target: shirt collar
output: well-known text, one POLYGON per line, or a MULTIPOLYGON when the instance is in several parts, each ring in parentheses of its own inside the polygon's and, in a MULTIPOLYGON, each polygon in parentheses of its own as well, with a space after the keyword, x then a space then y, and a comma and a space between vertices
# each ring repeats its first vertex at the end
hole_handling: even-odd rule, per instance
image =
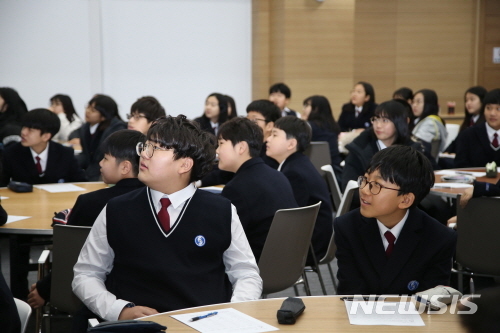
POLYGON ((477 115, 473 115, 472 118, 473 122, 476 123, 480 116, 479 114, 475 114, 477 115))
POLYGON ((92 125, 89 127, 90 134, 94 134, 96 131, 99 125, 99 123, 92 125))
POLYGON ((363 110, 363 106, 355 106, 355 111, 360 112, 363 110))
POLYGON ((282 161, 279 165, 277 169, 277 171, 281 171, 281 169, 286 160, 286 159, 282 161))
POLYGON ((38 156, 40 157, 40 160, 47 161, 48 157, 48 149, 50 142, 47 142, 47 145, 45 149, 39 154, 37 154, 30 146, 30 150, 33 158, 35 161, 35 157, 38 156))
POLYGON ((396 240, 395 242, 396 242, 408 217, 409 213, 409 208, 401 221, 397 223, 394 227, 390 229, 388 228, 377 219, 377 222, 381 237, 384 237, 385 232, 389 230, 395 236, 396 240))
MULTIPOLYGON (((499 131, 495 131, 492 127, 489 126, 487 122, 485 122, 487 134, 490 142, 491 140, 492 142, 494 134, 496 133, 500 135, 500 129, 499 131)), ((499 139, 500 141, 500 136, 499 139)))
POLYGON ((155 190, 151 189, 151 193, 152 199, 155 204, 158 204, 162 198, 169 198, 174 209, 176 209, 183 204, 187 200, 193 196, 196 190, 194 183, 190 183, 189 185, 182 189, 169 195, 155 190))
POLYGON ((377 143, 379 150, 383 150, 384 149, 388 147, 380 140, 377 140, 377 143))

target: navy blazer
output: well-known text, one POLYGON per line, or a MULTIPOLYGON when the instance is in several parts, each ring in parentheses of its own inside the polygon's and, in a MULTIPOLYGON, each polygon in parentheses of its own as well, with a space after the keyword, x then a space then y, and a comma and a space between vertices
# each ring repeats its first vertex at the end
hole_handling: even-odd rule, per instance
POLYGON ((409 215, 401 232, 396 242, 391 256, 387 259, 376 219, 363 217, 358 208, 334 220, 334 235, 337 248, 336 256, 338 260, 338 293, 343 295, 364 294, 413 294, 440 285, 448 285, 451 273, 452 259, 455 252, 456 242, 456 233, 417 208, 410 208, 409 215))
POLYGON ((371 126, 371 122, 370 118, 374 116, 374 112, 378 104, 365 104, 361 113, 356 118, 354 104, 350 103, 347 103, 342 106, 342 110, 339 118, 338 123, 342 131, 345 132, 349 131, 353 129, 362 128, 367 128, 371 126), (371 105, 371 107, 368 106, 371 105))
MULTIPOLYGON (((312 243, 316 257, 318 261, 326 254, 333 230, 332 224, 333 218, 333 213, 327 185, 325 181, 313 165, 308 157, 299 152, 295 152, 286 159, 282 165, 281 170, 290 182, 297 204, 301 207, 312 205, 322 201, 316 222, 312 237, 312 243)), ((313 263, 311 255, 308 255, 307 266, 313 263)))
POLYGON ((468 128, 461 132, 456 139, 456 156, 454 160, 454 165, 456 168, 475 167, 485 167, 486 164, 494 161, 500 166, 500 149, 495 151, 492 146, 487 134, 486 127, 486 123, 482 123, 468 128))
POLYGON ((24 147, 21 143, 17 143, 10 146, 4 151, 3 158, 3 168, 0 186, 6 186, 9 182, 11 178, 15 181, 24 182, 31 184, 40 184, 64 182, 80 182, 87 181, 84 171, 79 167, 72 148, 66 147, 56 142, 51 141, 48 147, 48 158, 45 171, 42 177, 39 176, 34 160, 29 147, 24 147))
POLYGON ((236 208, 241 222, 255 257, 258 262, 270 228, 272 221, 277 210, 281 209, 296 208, 297 204, 293 194, 292 188, 287 178, 281 173, 265 164, 262 159, 258 157, 249 160, 242 164, 231 181, 227 183, 222 192, 223 196, 229 199, 236 208))

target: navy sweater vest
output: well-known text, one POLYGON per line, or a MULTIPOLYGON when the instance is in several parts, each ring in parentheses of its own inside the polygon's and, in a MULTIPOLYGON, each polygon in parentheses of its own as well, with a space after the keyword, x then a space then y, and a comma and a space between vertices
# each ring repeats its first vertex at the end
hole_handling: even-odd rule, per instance
POLYGON ((231 245, 231 202, 221 196, 201 190, 197 190, 166 238, 161 230, 153 214, 149 199, 149 188, 140 189, 110 200, 107 206, 107 236, 109 244, 114 252, 114 266, 106 280, 107 289, 118 298, 133 302, 137 305, 147 306, 163 312, 184 308, 219 303, 229 302, 232 294, 232 287, 226 274, 223 259, 223 253, 231 245))

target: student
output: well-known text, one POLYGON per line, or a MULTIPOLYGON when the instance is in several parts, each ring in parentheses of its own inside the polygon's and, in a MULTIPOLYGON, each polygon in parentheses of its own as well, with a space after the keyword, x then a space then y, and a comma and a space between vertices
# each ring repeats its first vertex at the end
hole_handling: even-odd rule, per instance
POLYGON ((99 163, 103 157, 103 153, 98 149, 104 139, 114 132, 126 128, 126 124, 121 119, 118 113, 118 107, 115 101, 110 97, 105 95, 97 94, 89 101, 86 111, 86 122, 77 132, 80 139, 80 143, 82 147, 82 153, 77 156, 80 164, 85 170, 89 181, 95 181, 99 180, 100 173, 99 168, 99 163))
MULTIPOLYGON (((307 122, 296 117, 291 116, 287 116, 277 120, 273 129, 272 134, 267 140, 267 155, 273 158, 280 164, 278 168, 288 179, 292 187, 295 198, 299 207, 307 206, 315 204, 321 201, 320 209, 318 215, 312 237, 312 245, 314 249, 315 256, 318 261, 325 255, 329 244, 332 233, 332 212, 331 201, 326 183, 308 158, 303 153, 310 143, 311 139, 311 129, 307 122)), ((306 264, 311 265, 314 261, 310 253, 306 264)))
POLYGON ((404 106, 399 102, 393 100, 381 103, 376 109, 371 120, 372 127, 364 131, 352 142, 345 147, 350 151, 345 160, 345 166, 342 175, 341 187, 344 190, 350 180, 357 180, 359 176, 363 175, 368 166, 374 154, 381 150, 396 144, 411 146, 418 150, 422 150, 421 144, 416 142, 412 141, 409 133, 407 113, 404 106))
MULTIPOLYGON (((136 147, 139 142, 145 142, 145 135, 137 131, 131 130, 121 130, 112 134, 104 140, 101 146, 104 156, 100 163, 102 179, 106 184, 115 186, 80 195, 77 200, 67 220, 67 225, 86 226, 92 226, 99 214, 110 199, 137 189, 144 187, 144 184, 137 179, 139 168, 139 157, 136 151, 136 147)), ((44 305, 46 301, 50 300, 51 280, 50 274, 31 286, 31 290, 28 296, 28 304, 34 308, 38 308, 44 305)))
POLYGON ((46 109, 36 109, 29 112, 23 117, 21 122, 22 128, 21 135, 22 139, 20 143, 16 143, 7 148, 4 152, 3 157, 3 168, 0 186, 6 186, 11 180, 33 184, 72 182, 87 181, 84 171, 79 167, 74 155, 73 149, 65 147, 58 143, 51 141, 52 137, 59 131, 60 123, 58 116, 54 113, 46 109))
POLYGON ((199 123, 201 129, 210 133, 217 135, 219 127, 228 119, 228 103, 226 98, 224 95, 217 93, 211 93, 207 98, 205 102, 205 106, 204 113, 201 117, 196 118, 195 121, 199 123))
POLYGON ((76 112, 71 99, 68 95, 58 94, 50 98, 51 105, 49 109, 51 111, 58 115, 61 124, 59 132, 52 139, 60 142, 64 142, 68 141, 70 134, 82 126, 83 122, 76 112))
POLYGON ((358 178, 360 201, 361 207, 350 212, 334 220, 334 232, 337 249, 336 256, 338 260, 338 293, 350 295, 355 294, 412 294, 440 285, 449 285, 451 266, 456 244, 456 235, 453 231, 419 210, 416 206, 429 192, 434 183, 434 175, 431 164, 424 155, 411 147, 400 145, 395 145, 381 151, 374 155, 364 175, 358 178))
POLYGON ((432 157, 437 161, 439 153, 444 151, 446 143, 447 133, 444 120, 438 116, 439 108, 437 95, 435 91, 428 89, 422 89, 415 93, 412 105, 412 110, 415 118, 414 122, 415 126, 412 132, 413 137, 424 144, 425 149, 429 151, 432 157))
POLYGON ((361 81, 356 84, 351 92, 351 97, 350 102, 343 105, 342 108, 338 123, 343 133, 356 129, 364 129, 370 127, 370 120, 374 113, 374 111, 377 105, 375 102, 375 94, 373 86, 369 83, 361 81))
POLYGON ((291 95, 291 90, 286 84, 282 83, 276 83, 270 87, 269 92, 269 100, 279 107, 281 111, 281 117, 288 116, 294 116, 300 118, 300 114, 288 108, 288 105, 290 101, 291 95))
POLYGON ((454 164, 456 168, 471 167, 485 167, 486 164, 494 161, 500 166, 500 89, 494 89, 486 94, 483 101, 484 107, 484 115, 486 123, 476 125, 468 128, 458 135, 456 142, 456 156, 454 160, 454 164))
POLYGON ((411 106, 413 99, 413 90, 407 87, 403 87, 398 89, 393 93, 393 99, 400 99, 404 100, 410 104, 411 106))
MULTIPOLYGON (((139 143, 137 149, 140 157, 139 179, 148 186, 110 200, 97 219, 74 267, 75 276, 72 285, 74 292, 91 311, 105 320, 130 319, 183 308, 235 301, 254 300, 260 297, 262 290, 262 283, 257 266, 235 209, 227 198, 205 191, 196 189, 193 182, 201 178, 211 167, 215 158, 215 150, 212 135, 201 130, 195 122, 188 121, 185 116, 181 115, 174 118, 170 116, 156 120, 148 132, 146 144, 139 143)), ((85 320, 81 331, 86 332, 85 320)))
POLYGON ((28 111, 25 103, 14 88, 0 87, 0 143, 5 147, 12 143, 20 142, 21 140, 20 136, 21 128, 21 119, 28 111))
POLYGON ((165 110, 156 98, 151 96, 146 96, 138 99, 131 107, 131 113, 127 115, 128 123, 128 129, 138 131, 146 135, 153 121, 163 116, 167 116, 165 110))
MULTIPOLYGON (((271 135, 274 124, 281 117, 281 113, 279 108, 273 103, 267 100, 256 100, 250 103, 247 107, 247 118, 258 125, 262 129, 263 133, 263 142, 265 143, 270 135, 271 135)), ((277 161, 270 157, 266 153, 266 144, 263 144, 261 149, 260 156, 266 164, 275 169, 277 169, 279 164, 277 161)))
POLYGON ((293 192, 288 179, 280 172, 266 165, 259 156, 263 142, 263 134, 258 125, 246 118, 236 118, 225 123, 221 128, 218 135, 218 144, 217 152, 219 159, 219 169, 234 172, 235 176, 226 185, 222 191, 222 196, 227 197, 236 208, 249 243, 257 262, 259 261, 272 221, 277 210, 297 207, 293 192))
MULTIPOLYGON (((467 90, 464 95, 465 112, 465 116, 463 121, 459 129, 459 133, 463 132, 466 129, 477 124, 481 124, 485 122, 484 113, 484 107, 483 102, 484 98, 487 93, 486 89, 480 86, 475 86, 468 89, 467 90)), ((446 153, 456 153, 456 139, 451 142, 451 143, 445 150, 446 153)))
POLYGON ((340 133, 340 128, 333 116, 329 101, 325 96, 314 95, 305 99, 303 103, 304 107, 303 114, 304 115, 303 119, 307 120, 311 127, 312 131, 312 141, 325 141, 329 143, 330 154, 331 160, 331 164, 334 168, 336 172, 340 175, 342 171, 342 167, 340 165, 343 159, 340 155, 338 148, 338 142, 337 138, 340 133))
POLYGON ((232 119, 238 116, 237 113, 236 105, 234 100, 233 97, 229 96, 230 95, 225 95, 226 100, 227 98, 228 106, 227 110, 228 114, 228 120, 232 119))

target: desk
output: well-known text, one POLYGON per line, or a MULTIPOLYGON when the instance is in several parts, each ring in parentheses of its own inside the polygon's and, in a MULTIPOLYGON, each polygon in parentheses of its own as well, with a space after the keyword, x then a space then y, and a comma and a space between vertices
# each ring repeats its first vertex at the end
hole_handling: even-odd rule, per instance
MULTIPOLYGON (((430 192, 444 197, 452 198, 456 198, 460 194, 464 193, 465 188, 455 188, 451 189, 437 188, 432 188, 430 192)), ((487 182, 495 184, 500 180, 500 173, 498 173, 496 178, 479 177, 475 180, 482 182, 487 182)), ((454 170, 468 172, 466 171, 479 172, 486 172, 484 167, 480 168, 472 168, 452 169, 449 170, 454 170)), ((435 175, 435 183, 441 183, 441 175, 435 175)), ((439 172, 440 170, 436 171, 439 172)))
POLYGON ((196 332, 195 330, 170 317, 169 315, 203 311, 209 311, 226 308, 232 308, 258 319, 283 331, 296 332, 402 332, 406 333, 415 332, 451 332, 455 333, 466 332, 461 326, 458 315, 447 313, 440 315, 432 315, 422 314, 421 316, 426 326, 415 327, 399 326, 366 326, 350 325, 345 305, 339 296, 314 296, 310 297, 301 297, 306 307, 304 312, 294 325, 279 325, 276 318, 277 312, 285 298, 269 299, 236 303, 229 303, 193 308, 169 312, 143 318, 141 320, 150 320, 167 326, 167 332, 196 332))
POLYGON ((31 218, 10 223, 0 227, 0 234, 19 234, 42 235, 52 235, 52 229, 51 225, 54 212, 58 212, 67 208, 72 208, 78 196, 81 194, 93 191, 107 187, 103 182, 91 182, 89 183, 73 183, 76 185, 85 189, 85 191, 68 192, 58 193, 50 193, 46 191, 35 188, 33 188, 33 192, 27 193, 16 193, 6 188, 0 188, 0 196, 9 198, 2 201, 2 205, 9 215, 26 216, 31 216, 31 218))

